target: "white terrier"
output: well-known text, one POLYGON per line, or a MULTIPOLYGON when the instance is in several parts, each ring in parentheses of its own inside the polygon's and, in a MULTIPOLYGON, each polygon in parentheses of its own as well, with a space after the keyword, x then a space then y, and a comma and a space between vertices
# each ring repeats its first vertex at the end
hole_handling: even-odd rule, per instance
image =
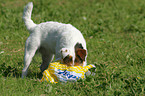
POLYGON ((31 15, 33 7, 33 3, 31 2, 27 4, 24 9, 23 18, 25 24, 27 28, 30 33, 30 36, 27 38, 25 46, 24 63, 24 67, 22 71, 22 78, 26 76, 27 74, 28 68, 34 55, 37 50, 41 53, 42 57, 42 63, 40 67, 40 68, 42 72, 47 68, 49 64, 53 59, 54 55, 57 60, 60 59, 61 61, 61 63, 68 64, 68 66, 86 66, 86 60, 87 54, 86 43, 84 38, 80 31, 74 27, 70 24, 65 24, 56 22, 52 22, 52 21, 39 24, 35 24, 31 19, 31 15))

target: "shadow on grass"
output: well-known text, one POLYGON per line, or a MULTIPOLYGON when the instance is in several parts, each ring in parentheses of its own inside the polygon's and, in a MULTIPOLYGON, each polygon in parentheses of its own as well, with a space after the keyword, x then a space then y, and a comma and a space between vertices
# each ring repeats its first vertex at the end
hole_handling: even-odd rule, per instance
MULTIPOLYGON (((6 66, 6 64, 4 63, 0 65, 0 74, 5 77, 9 77, 12 76, 17 78, 21 78, 22 71, 23 70, 16 67, 6 66)), ((42 78, 42 73, 41 72, 37 73, 39 72, 29 72, 27 78, 31 78, 35 77, 38 78, 42 78)), ((17 63, 20 64, 22 64, 22 62, 17 63)))

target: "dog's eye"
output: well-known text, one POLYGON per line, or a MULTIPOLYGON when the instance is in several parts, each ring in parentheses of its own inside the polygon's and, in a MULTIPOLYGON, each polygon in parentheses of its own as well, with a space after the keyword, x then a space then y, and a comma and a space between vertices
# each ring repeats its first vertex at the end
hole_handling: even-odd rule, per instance
POLYGON ((60 51, 61 53, 64 52, 68 52, 67 48, 66 50, 62 50, 60 51))

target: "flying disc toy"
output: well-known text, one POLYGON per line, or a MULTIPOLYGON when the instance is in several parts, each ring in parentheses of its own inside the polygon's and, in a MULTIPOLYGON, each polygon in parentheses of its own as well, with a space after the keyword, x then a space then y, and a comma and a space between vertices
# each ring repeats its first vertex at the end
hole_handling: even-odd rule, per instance
POLYGON ((65 82, 69 82, 67 81, 72 82, 74 82, 80 79, 86 78, 85 77, 85 73, 90 69, 94 67, 95 67, 95 66, 91 64, 83 67, 84 66, 68 66, 64 64, 60 64, 59 62, 53 62, 55 63, 50 63, 47 69, 43 72, 43 76, 41 80, 39 81, 41 82, 46 81, 52 83, 65 82))

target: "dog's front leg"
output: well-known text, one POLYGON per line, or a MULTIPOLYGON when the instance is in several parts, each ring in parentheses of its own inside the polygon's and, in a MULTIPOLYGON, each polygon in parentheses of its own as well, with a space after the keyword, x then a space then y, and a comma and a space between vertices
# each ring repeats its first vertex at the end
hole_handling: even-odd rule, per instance
POLYGON ((53 54, 47 54, 49 55, 44 54, 46 55, 42 55, 42 63, 40 67, 42 73, 45 69, 47 69, 48 66, 51 61, 53 60, 54 56, 53 54))

